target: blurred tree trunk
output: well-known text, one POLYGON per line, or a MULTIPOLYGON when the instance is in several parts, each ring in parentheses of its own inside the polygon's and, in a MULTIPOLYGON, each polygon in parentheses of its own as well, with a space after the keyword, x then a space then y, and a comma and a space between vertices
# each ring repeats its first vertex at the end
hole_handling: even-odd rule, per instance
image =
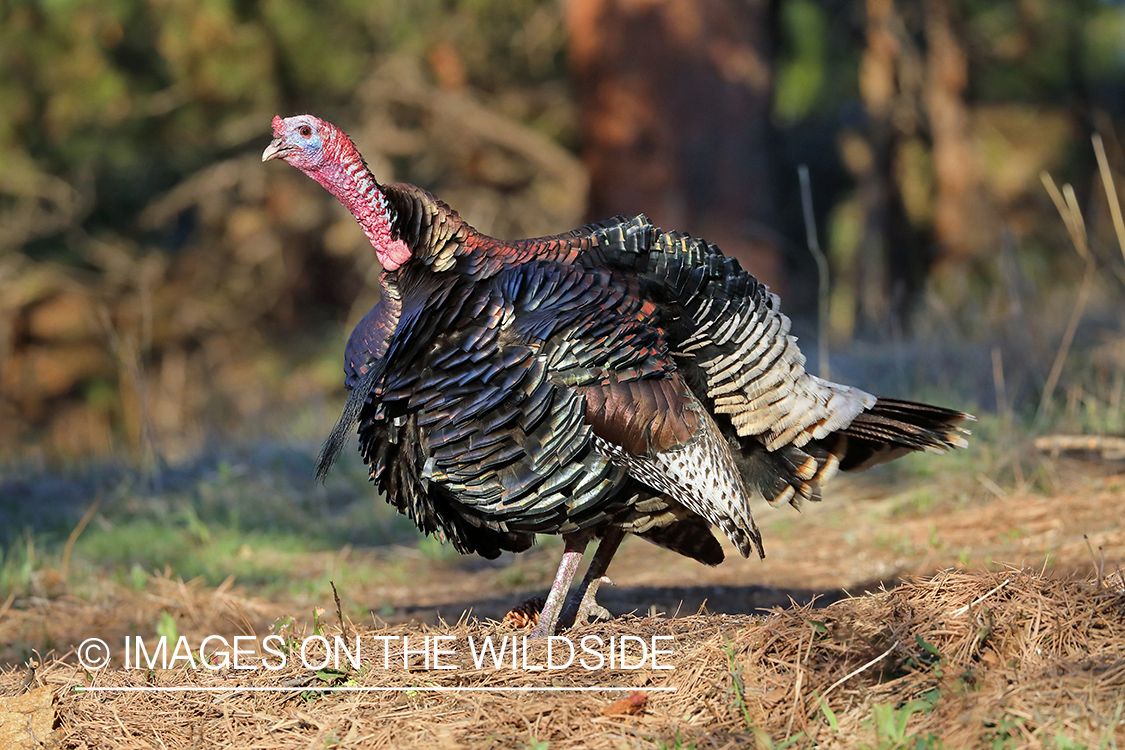
POLYGON ((866 43, 860 65, 859 88, 867 113, 866 139, 869 152, 866 158, 858 160, 857 178, 864 215, 863 236, 854 268, 844 270, 844 277, 855 291, 857 322, 860 328, 881 328, 888 322, 900 328, 905 325, 910 302, 921 285, 924 274, 921 250, 912 244, 910 227, 895 169, 901 143, 908 130, 915 128, 917 65, 915 50, 902 47, 909 44, 903 21, 896 10, 894 0, 866 0, 866 43))
POLYGON ((780 244, 770 226, 774 215, 771 111, 777 0, 571 0, 567 7, 570 62, 579 106, 585 158, 591 177, 590 216, 596 220, 616 214, 646 213, 661 227, 685 231, 718 244, 762 280, 776 289, 782 280, 783 267, 780 244))
POLYGON ((855 290, 858 324, 865 329, 906 328, 932 268, 955 289, 969 262, 989 245, 995 229, 990 219, 983 174, 973 145, 969 109, 964 97, 968 84, 968 53, 960 30, 957 0, 866 0, 866 42, 860 69, 860 90, 868 116, 866 137, 870 152, 855 170, 865 217, 863 238, 855 267, 845 272, 855 290), (906 165, 904 147, 927 136, 932 169, 932 231, 929 216, 909 216, 903 198, 906 179, 921 180, 918 165, 906 165), (924 53, 913 41, 921 37, 926 41, 924 53))
POLYGON ((968 65, 967 52, 959 30, 957 6, 954 0, 925 0, 925 34, 927 45, 927 68, 925 100, 932 143, 932 156, 935 185, 934 232, 939 251, 936 262, 944 270, 957 270, 969 258, 988 247, 989 221, 986 212, 986 194, 982 182, 982 172, 971 140, 969 110, 964 97, 968 82, 968 65))

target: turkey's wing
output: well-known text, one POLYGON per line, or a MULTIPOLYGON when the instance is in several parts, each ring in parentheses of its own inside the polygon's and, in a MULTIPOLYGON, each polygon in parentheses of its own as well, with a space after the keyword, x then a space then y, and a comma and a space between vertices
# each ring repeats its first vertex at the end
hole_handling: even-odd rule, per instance
POLYGON ((796 338, 789 335, 790 321, 780 310, 778 298, 713 244, 673 232, 663 232, 642 215, 632 218, 621 217, 576 231, 575 239, 587 246, 583 258, 634 271, 644 282, 644 290, 665 312, 669 342, 678 357, 694 359, 706 380, 700 395, 713 401, 714 413, 727 415, 738 435, 758 437, 771 451, 790 444, 799 447, 847 426, 861 412, 875 404, 875 397, 859 389, 828 382, 806 372, 796 338))

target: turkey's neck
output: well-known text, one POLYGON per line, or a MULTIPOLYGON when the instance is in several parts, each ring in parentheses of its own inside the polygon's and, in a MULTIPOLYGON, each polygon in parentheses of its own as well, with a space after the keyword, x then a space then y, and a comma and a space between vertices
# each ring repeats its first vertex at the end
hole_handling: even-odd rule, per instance
POLYGON ((336 166, 320 169, 310 175, 331 193, 350 211, 362 228, 375 250, 378 258, 385 270, 395 271, 412 256, 409 245, 392 235, 392 213, 385 194, 357 153, 354 158, 344 160, 336 166))

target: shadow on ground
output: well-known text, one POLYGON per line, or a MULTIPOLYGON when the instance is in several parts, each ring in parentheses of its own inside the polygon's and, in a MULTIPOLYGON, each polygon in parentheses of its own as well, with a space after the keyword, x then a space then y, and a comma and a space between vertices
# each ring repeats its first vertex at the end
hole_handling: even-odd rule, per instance
MULTIPOLYGON (((603 587, 598 596, 598 602, 616 616, 632 613, 641 616, 658 613, 670 616, 686 616, 704 612, 714 614, 760 614, 772 608, 813 603, 818 607, 827 606, 837 601, 884 587, 893 589, 900 581, 877 581, 846 591, 839 589, 818 590, 806 589, 789 589, 755 585, 737 586, 718 585, 614 588, 603 587)), ((546 594, 544 590, 475 599, 460 600, 432 605, 395 608, 394 614, 379 617, 388 623, 419 622, 435 625, 441 621, 452 623, 467 615, 483 620, 502 620, 511 609, 527 599, 546 594)))

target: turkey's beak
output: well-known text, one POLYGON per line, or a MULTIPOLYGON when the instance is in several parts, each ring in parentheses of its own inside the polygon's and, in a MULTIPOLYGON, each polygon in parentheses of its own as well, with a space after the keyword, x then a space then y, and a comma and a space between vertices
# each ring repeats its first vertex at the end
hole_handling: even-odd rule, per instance
POLYGON ((283 144, 280 138, 276 138, 270 143, 263 152, 262 157, 262 163, 279 158, 283 158, 291 149, 288 145, 283 144))

